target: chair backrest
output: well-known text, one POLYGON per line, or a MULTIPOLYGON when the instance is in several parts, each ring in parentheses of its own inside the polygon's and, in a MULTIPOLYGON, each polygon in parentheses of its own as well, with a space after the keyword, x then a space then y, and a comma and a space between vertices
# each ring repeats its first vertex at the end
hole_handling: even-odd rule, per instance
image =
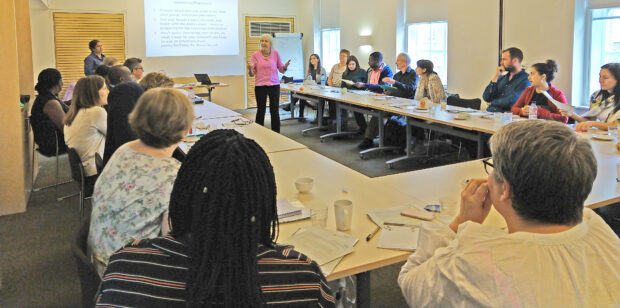
POLYGON ((91 263, 86 254, 87 248, 87 242, 90 223, 90 216, 83 220, 71 247, 73 255, 76 261, 78 273, 80 281, 82 297, 82 307, 92 307, 94 303, 96 294, 101 281, 101 280, 94 265, 91 263))
POLYGON ((79 183, 83 183, 85 175, 84 169, 82 164, 81 159, 77 152, 74 148, 68 148, 67 151, 70 166, 71 170, 71 175, 73 179, 74 180, 79 183))
POLYGON ((98 175, 99 174, 100 174, 104 167, 104 163, 102 158, 100 154, 97 151, 95 154, 95 162, 98 175))
POLYGON ((464 99, 460 98, 457 96, 449 96, 447 99, 447 104, 450 105, 460 107, 475 109, 475 110, 479 110, 481 105, 481 101, 479 98, 473 99, 464 99))
POLYGON ((173 152, 172 157, 176 159, 180 162, 184 162, 186 155, 178 146, 173 152))

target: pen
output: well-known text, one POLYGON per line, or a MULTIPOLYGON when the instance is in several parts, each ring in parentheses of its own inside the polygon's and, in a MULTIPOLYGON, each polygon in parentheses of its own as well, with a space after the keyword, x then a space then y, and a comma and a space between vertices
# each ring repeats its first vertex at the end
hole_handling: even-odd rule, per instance
POLYGON ((385 222, 384 225, 393 226, 405 226, 410 227, 414 228, 412 227, 417 227, 416 225, 406 224, 401 223, 397 223, 385 222))
POLYGON ((376 236, 376 234, 380 229, 380 228, 378 225, 375 230, 372 232, 366 237, 366 241, 370 241, 375 234, 376 236))

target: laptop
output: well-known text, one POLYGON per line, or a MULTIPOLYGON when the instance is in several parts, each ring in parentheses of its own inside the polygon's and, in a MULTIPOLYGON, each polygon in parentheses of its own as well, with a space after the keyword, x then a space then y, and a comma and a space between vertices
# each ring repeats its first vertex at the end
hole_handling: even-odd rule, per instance
POLYGON ((197 81, 201 83, 203 85, 216 85, 220 83, 216 83, 212 82, 208 74, 204 73, 205 74, 194 74, 195 77, 197 81))

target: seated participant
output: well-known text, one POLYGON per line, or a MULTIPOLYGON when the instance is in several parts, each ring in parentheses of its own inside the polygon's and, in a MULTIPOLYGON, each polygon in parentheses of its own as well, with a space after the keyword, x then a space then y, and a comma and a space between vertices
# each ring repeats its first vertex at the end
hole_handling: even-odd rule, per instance
MULTIPOLYGON (((367 72, 360 67, 358 60, 353 54, 347 60, 347 69, 343 74, 341 80, 347 80, 351 81, 355 83, 359 82, 362 83, 366 83, 367 79, 367 72)), ((354 85, 349 85, 342 81, 339 87, 354 88, 354 85)))
POLYGON ((579 130, 586 130, 594 127, 600 129, 607 130, 609 126, 618 126, 620 123, 620 86, 617 81, 620 77, 620 63, 609 63, 602 66, 599 75, 599 81, 601 89, 593 93, 590 100, 590 110, 582 117, 573 113, 569 114, 563 111, 562 115, 567 115, 579 122, 575 128, 579 130))
POLYGON ((419 100, 423 98, 428 98, 432 103, 437 104, 442 100, 446 99, 446 95, 443 84, 437 73, 433 71, 434 65, 430 60, 426 60, 422 59, 417 61, 416 74, 420 76, 417 90, 416 90, 414 99, 419 100))
MULTIPOLYGON (((376 51, 370 54, 368 63, 370 68, 367 71, 367 82, 356 82, 355 87, 359 89, 364 89, 379 93, 383 93, 383 89, 379 85, 389 85, 381 81, 386 77, 392 77, 393 73, 388 65, 383 63, 383 57, 381 53, 376 51)), ((356 112, 354 114, 359 127, 359 131, 365 134, 367 126, 364 114, 356 112)), ((372 140, 369 141, 366 137, 358 146, 359 149, 366 149, 373 146, 372 140)))
POLYGON ((554 121, 520 121, 506 125, 491 137, 492 164, 485 160, 489 179, 475 179, 470 181, 461 194, 460 211, 449 226, 433 223, 423 224, 420 231, 418 250, 411 255, 399 274, 398 282, 410 307, 618 307, 620 303, 620 240, 598 215, 588 208, 584 208, 584 203, 591 190, 597 171, 597 162, 588 140, 579 136, 566 126, 554 121), (505 220, 508 228, 504 230, 482 224, 489 213, 492 205, 505 220))
POLYGON ((138 241, 124 247, 113 255, 103 276, 97 299, 98 305, 111 306, 178 307, 257 307, 269 304, 285 307, 335 307, 334 300, 318 265, 307 257, 291 248, 276 244, 278 225, 275 176, 268 157, 258 144, 233 130, 215 130, 202 138, 192 147, 178 173, 170 200, 170 218, 172 230, 168 236, 138 241), (138 251, 147 251, 151 253, 134 253, 138 251))
MULTIPOLYGON (((400 97, 412 99, 415 95, 417 84, 417 76, 414 70, 412 70, 410 66, 411 60, 408 54, 404 53, 400 53, 397 57, 396 66, 399 71, 394 76, 394 78, 388 77, 384 77, 381 82, 396 88, 398 90, 392 91, 385 91, 385 94, 400 97)), ((373 139, 377 136, 379 129, 378 125, 384 125, 378 122, 378 118, 373 116, 370 121, 365 133, 365 138, 358 147, 362 149, 368 148, 373 146, 373 139)))
POLYGON ((139 81, 142 77, 144 70, 142 63, 142 59, 133 57, 134 58, 127 58, 123 65, 127 67, 130 71, 132 79, 136 81, 139 81))
POLYGON ((35 88, 38 94, 32 106, 30 120, 32 126, 35 143, 38 145, 38 151, 45 156, 52 156, 56 154, 56 144, 58 144, 58 154, 65 153, 67 148, 64 140, 63 127, 63 119, 69 107, 62 102, 58 97, 58 93, 62 90, 63 82, 61 74, 57 69, 52 68, 48 68, 41 71, 38 76, 38 80, 35 88))
POLYGON ((488 84, 483 93, 483 99, 489 103, 486 112, 508 112, 523 92, 530 84, 527 73, 522 68, 521 63, 523 59, 523 54, 521 50, 515 47, 511 47, 502 51, 500 65, 496 68, 496 72, 491 82, 488 84), (505 72, 509 73, 502 75, 505 72))
POLYGON ((181 164, 171 155, 186 134, 194 119, 192 106, 187 97, 174 89, 153 89, 142 95, 129 117, 129 122, 139 139, 120 146, 112 156, 97 181, 95 186, 88 243, 88 254, 101 276, 110 256, 124 245, 137 239, 156 237, 168 233, 168 207, 173 184, 181 164))
POLYGON ((64 132, 65 142, 68 147, 74 148, 80 157, 83 165, 86 178, 84 182, 86 189, 85 195, 90 197, 97 175, 97 171, 95 161, 95 152, 103 156, 107 129, 107 112, 102 106, 107 104, 107 97, 109 92, 103 78, 97 75, 92 75, 79 79, 74 88, 71 106, 64 119, 64 132))
POLYGON ((117 58, 113 57, 107 57, 103 60, 102 64, 111 67, 119 65, 121 65, 120 61, 117 58))
POLYGON ((153 72, 147 74, 141 79, 139 83, 145 91, 154 88, 171 88, 175 85, 173 79, 166 75, 162 73, 158 72, 153 72))
POLYGON ((342 77, 347 68, 347 63, 350 53, 347 49, 341 49, 339 55, 339 63, 335 64, 332 68, 330 72, 329 76, 327 80, 327 85, 336 87, 340 87, 343 78, 342 77))
MULTIPOLYGON (((315 84, 321 84, 321 76, 326 74, 325 69, 321 65, 321 61, 319 55, 313 53, 309 58, 308 71, 306 75, 306 81, 309 75, 311 79, 317 83, 315 84)), ((310 104, 304 100, 300 100, 299 107, 299 121, 304 121, 304 114, 305 106, 310 104)), ((313 122, 317 121, 316 118, 313 122)))
POLYGON ((558 70, 557 62, 553 60, 547 60, 546 63, 537 63, 532 65, 529 77, 531 84, 523 93, 511 109, 512 114, 528 117, 530 104, 535 102, 537 106, 537 118, 544 119, 554 120, 566 123, 567 117, 561 114, 559 109, 552 103, 549 102, 547 98, 542 92, 546 91, 557 101, 566 104, 566 98, 563 92, 549 83, 555 78, 555 74, 558 70))
MULTIPOLYGON (((136 103, 144 91, 141 85, 133 81, 129 81, 120 83, 111 90, 108 96, 107 132, 103 159, 104 167, 116 150, 122 145, 130 141, 137 139, 135 132, 130 127, 128 117, 133 110, 136 103)), ((122 67, 126 69, 123 65, 122 67)))
POLYGON ((111 67, 108 73, 108 78, 110 89, 114 88, 116 85, 122 83, 120 82, 132 81, 131 71, 126 66, 120 65, 115 66, 111 67))

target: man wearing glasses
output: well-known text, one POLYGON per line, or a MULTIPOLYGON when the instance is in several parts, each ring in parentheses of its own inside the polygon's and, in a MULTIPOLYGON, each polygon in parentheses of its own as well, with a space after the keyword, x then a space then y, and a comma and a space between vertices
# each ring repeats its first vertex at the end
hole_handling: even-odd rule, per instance
POLYGON ((420 231, 418 251, 411 255, 399 274, 398 282, 409 305, 413 307, 437 306, 442 307, 620 307, 620 240, 598 215, 582 205, 591 190, 597 171, 597 162, 588 140, 580 137, 564 125, 550 121, 533 120, 512 123, 501 128, 490 140, 492 160, 483 160, 489 178, 471 180, 461 194, 460 211, 449 226, 432 223, 423 224, 420 231), (504 230, 482 224, 489 213, 492 205, 503 217, 508 227, 504 230))
POLYGON ((142 59, 133 57, 135 58, 127 58, 123 65, 127 67, 131 71, 131 75, 133 80, 138 81, 142 78, 144 71, 144 69, 142 63, 142 59))

